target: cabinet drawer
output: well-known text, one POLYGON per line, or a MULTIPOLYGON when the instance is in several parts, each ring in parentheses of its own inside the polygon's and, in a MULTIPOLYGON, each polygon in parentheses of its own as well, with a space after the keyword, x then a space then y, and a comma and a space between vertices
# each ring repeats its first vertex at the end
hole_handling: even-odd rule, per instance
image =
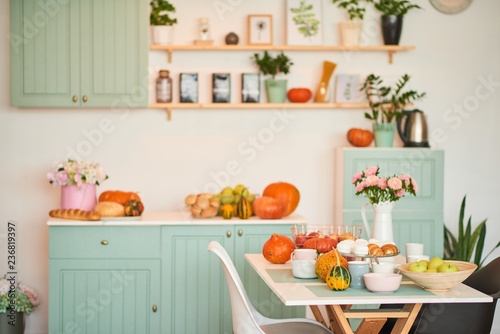
POLYGON ((160 244, 161 238, 160 227, 141 227, 105 226, 77 227, 59 226, 49 228, 49 258, 85 258, 89 259, 96 258, 159 258, 161 246, 160 244))

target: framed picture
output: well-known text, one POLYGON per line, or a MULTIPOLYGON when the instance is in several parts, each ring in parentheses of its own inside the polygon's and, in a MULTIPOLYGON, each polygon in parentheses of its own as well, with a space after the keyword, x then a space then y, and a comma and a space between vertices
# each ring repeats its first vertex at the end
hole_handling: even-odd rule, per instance
POLYGON ((242 103, 260 103, 260 73, 242 73, 242 85, 241 83, 242 91, 242 103))
POLYGON ((198 73, 180 73, 180 103, 198 103, 198 73))
POLYGON ((230 103, 230 85, 231 87, 230 78, 230 73, 213 73, 212 78, 212 103, 230 103))
POLYGON ((287 0, 286 5, 286 17, 287 39, 287 45, 299 45, 297 46, 319 45, 323 45, 322 28, 322 19, 321 0, 287 0))
POLYGON ((339 74, 336 78, 335 103, 349 103, 358 102, 359 83, 360 75, 349 75, 339 74))
POLYGON ((273 45, 273 32, 272 15, 248 15, 248 45, 273 45))

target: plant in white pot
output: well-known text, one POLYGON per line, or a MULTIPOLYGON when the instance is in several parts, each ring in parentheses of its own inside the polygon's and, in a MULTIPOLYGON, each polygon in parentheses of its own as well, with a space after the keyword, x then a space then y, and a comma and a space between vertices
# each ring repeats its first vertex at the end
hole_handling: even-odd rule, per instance
POLYGON ((381 19, 383 39, 385 45, 399 45, 400 36, 402 31, 403 17, 410 9, 420 9, 419 5, 413 4, 405 0, 379 0, 378 4, 375 1, 375 8, 383 13, 381 19))
POLYGON ((369 119, 374 121, 373 126, 376 147, 392 147, 393 143, 396 126, 395 121, 402 117, 404 107, 411 103, 422 99, 426 94, 425 92, 421 94, 413 90, 402 91, 410 79, 408 74, 403 75, 396 84, 395 88, 387 86, 382 86, 383 80, 378 76, 370 74, 366 79, 360 91, 364 91, 368 100, 372 113, 365 113, 365 118, 369 119))
POLYGON ((365 9, 366 8, 362 7, 362 3, 374 2, 373 0, 333 0, 333 4, 337 3, 337 6, 346 10, 349 16, 349 21, 343 21, 339 23, 340 31, 340 39, 341 45, 348 46, 355 46, 359 45, 362 27, 362 21, 364 18, 365 9))
POLYGON ((293 64, 290 59, 282 52, 274 58, 265 51, 262 57, 255 53, 253 58, 260 71, 264 75, 271 75, 272 77, 265 80, 266 91, 269 104, 270 103, 285 103, 286 99, 287 85, 287 79, 274 79, 278 73, 289 74, 290 68, 293 64))
POLYGON ((162 45, 169 44, 173 44, 174 32, 174 26, 177 22, 177 18, 172 18, 169 16, 169 12, 175 13, 175 8, 172 4, 165 0, 154 0, 150 2, 151 7, 150 22, 152 29, 153 43, 162 45))

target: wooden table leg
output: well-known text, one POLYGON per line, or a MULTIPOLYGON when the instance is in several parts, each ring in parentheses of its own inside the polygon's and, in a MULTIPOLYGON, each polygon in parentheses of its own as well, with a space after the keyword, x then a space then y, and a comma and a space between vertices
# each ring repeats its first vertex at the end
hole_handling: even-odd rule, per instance
POLYGON ((387 320, 386 318, 379 318, 377 319, 363 319, 356 331, 355 334, 374 334, 379 333, 382 328, 387 320))
POLYGON ((325 321, 318 306, 316 305, 311 305, 310 308, 313 313, 314 316, 316 320, 322 324, 326 327, 329 327, 327 323, 325 321))
POLYGON ((418 313, 422 306, 422 303, 419 303, 415 304, 408 304, 404 305, 404 309, 410 312, 409 316, 406 318, 401 318, 397 320, 395 325, 392 331, 391 330, 391 334, 400 334, 398 333, 404 334, 408 333, 412 326, 418 314, 418 313))
POLYGON ((347 319, 344 314, 342 307, 339 305, 326 305, 327 311, 334 321, 331 322, 332 327, 331 330, 336 334, 353 334, 352 329, 347 319))

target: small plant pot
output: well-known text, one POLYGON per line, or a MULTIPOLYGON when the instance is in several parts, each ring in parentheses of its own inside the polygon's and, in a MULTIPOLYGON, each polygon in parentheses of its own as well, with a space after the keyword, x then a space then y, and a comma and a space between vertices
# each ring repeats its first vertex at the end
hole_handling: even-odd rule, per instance
POLYGON ((344 21, 339 23, 340 30, 340 41, 342 46, 358 46, 360 43, 360 39, 362 28, 362 21, 344 21))
POLYGON ((287 85, 287 80, 266 79, 265 82, 266 89, 268 102, 271 103, 285 103, 286 101, 287 85))
POLYGON ((396 123, 373 123, 373 129, 375 140, 375 147, 393 147, 394 135, 395 137, 396 123))
POLYGON ((382 33, 385 45, 399 45, 402 29, 403 20, 403 16, 389 15, 383 15, 381 18, 382 29, 382 33))
POLYGON ((0 333, 5 334, 23 334, 25 328, 24 313, 18 312, 10 313, 10 310, 7 310, 7 313, 0 313, 0 333), (15 317, 15 326, 8 323, 13 323, 15 317))
POLYGON ((174 34, 174 26, 151 26, 152 34, 153 44, 164 45, 169 45, 173 44, 174 34))

